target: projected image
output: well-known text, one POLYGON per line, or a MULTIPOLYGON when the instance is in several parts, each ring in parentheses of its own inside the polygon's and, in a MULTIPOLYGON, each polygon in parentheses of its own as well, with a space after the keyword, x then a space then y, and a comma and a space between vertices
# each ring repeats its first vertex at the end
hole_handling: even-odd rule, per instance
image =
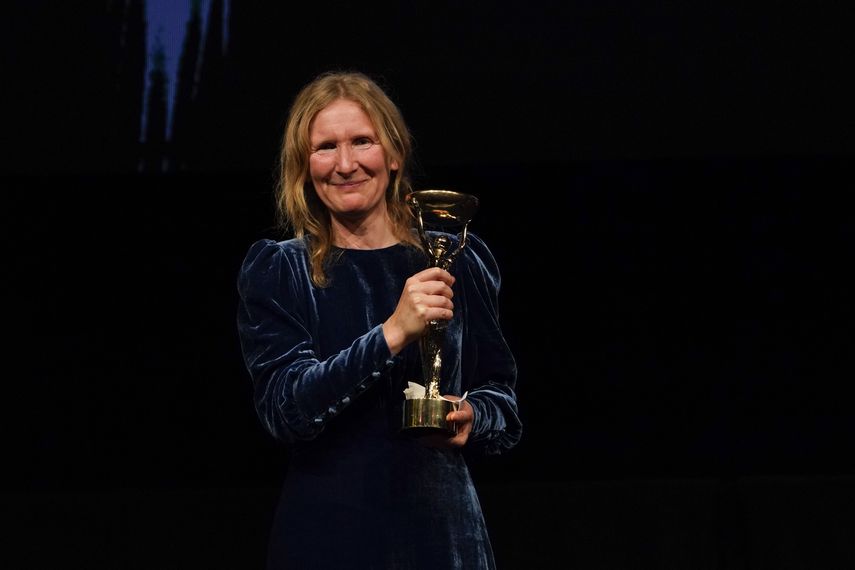
POLYGON ((145 45, 145 71, 144 96, 140 116, 139 140, 141 150, 137 163, 137 170, 145 172, 160 172, 180 170, 193 166, 195 162, 194 150, 204 146, 198 127, 212 110, 223 75, 224 60, 228 45, 228 14, 229 4, 228 0, 196 0, 177 2, 166 0, 147 0, 144 11, 130 9, 133 3, 126 3, 122 30, 129 30, 142 19, 145 34, 126 34, 124 41, 143 41, 145 45))

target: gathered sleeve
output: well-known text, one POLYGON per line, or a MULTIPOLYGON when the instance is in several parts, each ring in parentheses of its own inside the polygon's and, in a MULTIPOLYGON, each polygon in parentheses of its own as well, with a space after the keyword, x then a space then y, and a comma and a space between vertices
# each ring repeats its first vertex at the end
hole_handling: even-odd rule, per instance
POLYGON ((238 280, 239 300, 237 322, 243 357, 254 385, 254 402, 257 413, 265 428, 276 438, 285 442, 313 439, 321 433, 328 422, 379 379, 394 362, 379 324, 354 340, 350 346, 324 360, 318 360, 316 340, 317 322, 305 246, 301 240, 280 241, 260 240, 251 246, 239 271, 238 280))
POLYGON ((466 291, 467 306, 465 318, 467 325, 463 343, 463 387, 470 392, 467 398, 473 408, 475 417, 470 442, 487 454, 499 454, 513 447, 519 442, 522 432, 522 423, 519 416, 515 388, 517 376, 517 367, 511 351, 502 333, 499 321, 499 304, 498 299, 501 281, 498 265, 483 240, 473 234, 469 234, 466 246, 457 262, 459 266, 452 271, 465 274, 457 281, 466 291))

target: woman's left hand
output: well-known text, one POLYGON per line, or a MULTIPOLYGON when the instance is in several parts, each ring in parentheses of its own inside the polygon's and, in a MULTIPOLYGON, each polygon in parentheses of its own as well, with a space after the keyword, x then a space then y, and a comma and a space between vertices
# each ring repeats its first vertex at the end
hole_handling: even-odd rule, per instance
MULTIPOLYGON (((451 412, 446 416, 447 421, 452 421, 456 423, 457 431, 455 435, 449 437, 440 435, 430 435, 420 438, 421 443, 430 447, 445 448, 462 448, 467 442, 473 426, 474 418, 474 410, 467 400, 463 400, 460 404, 459 410, 451 412)), ((456 399, 456 396, 447 397, 456 399)))

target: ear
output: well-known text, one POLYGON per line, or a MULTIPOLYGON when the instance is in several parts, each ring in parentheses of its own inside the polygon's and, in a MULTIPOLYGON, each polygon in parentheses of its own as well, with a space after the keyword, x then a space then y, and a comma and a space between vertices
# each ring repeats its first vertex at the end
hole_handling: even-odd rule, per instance
POLYGON ((390 162, 390 163, 389 167, 391 171, 395 171, 399 170, 399 164, 397 160, 393 159, 390 162))

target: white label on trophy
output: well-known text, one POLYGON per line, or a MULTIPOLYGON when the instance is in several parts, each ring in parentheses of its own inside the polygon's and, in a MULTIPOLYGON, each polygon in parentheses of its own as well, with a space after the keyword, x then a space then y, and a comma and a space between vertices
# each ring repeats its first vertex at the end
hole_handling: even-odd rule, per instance
MULTIPOLYGON (((417 383, 408 381, 408 387, 403 391, 406 399, 425 399, 426 390, 425 387, 417 383)), ((468 394, 468 390, 459 398, 451 398, 440 395, 440 399, 458 403, 464 401, 468 394)))
POLYGON ((408 381, 408 388, 403 391, 406 399, 424 399, 426 391, 425 387, 417 383, 411 382, 408 381))

